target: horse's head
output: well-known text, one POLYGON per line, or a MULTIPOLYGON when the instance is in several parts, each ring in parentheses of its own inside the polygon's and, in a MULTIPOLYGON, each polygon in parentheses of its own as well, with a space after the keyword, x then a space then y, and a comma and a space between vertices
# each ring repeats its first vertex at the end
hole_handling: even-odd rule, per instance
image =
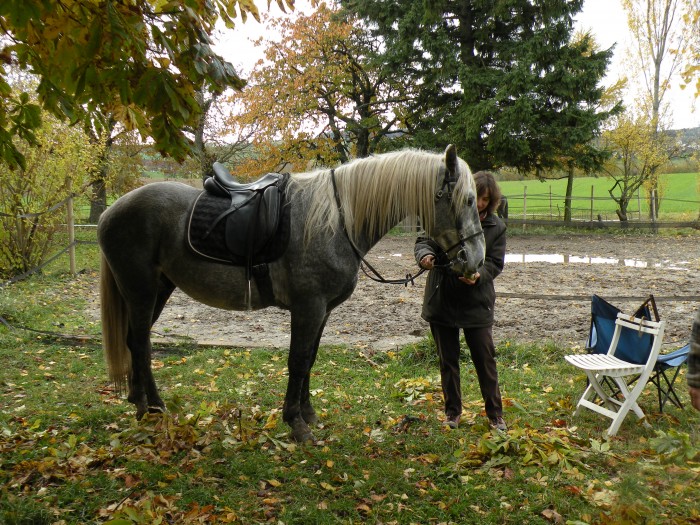
POLYGON ((444 166, 440 170, 435 198, 435 207, 434 226, 431 233, 432 238, 439 244, 449 257, 452 270, 459 274, 470 277, 483 265, 485 254, 485 241, 478 214, 476 187, 470 170, 466 162, 457 157, 455 145, 449 145, 445 152, 444 166))

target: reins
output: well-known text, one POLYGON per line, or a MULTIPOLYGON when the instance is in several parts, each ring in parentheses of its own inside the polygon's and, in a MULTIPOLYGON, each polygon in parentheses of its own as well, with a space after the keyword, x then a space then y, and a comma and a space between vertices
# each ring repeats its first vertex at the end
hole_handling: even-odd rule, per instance
MULTIPOLYGON (((335 200, 340 214, 342 229, 348 241, 354 252, 360 260, 360 267, 365 275, 375 282, 386 284, 402 284, 407 287, 409 282, 415 286, 415 279, 426 271, 422 266, 415 275, 408 273, 403 279, 386 279, 368 262, 360 252, 351 238, 345 226, 344 215, 339 195, 335 178, 335 169, 330 170, 331 180, 333 187, 335 200)), ((483 234, 483 230, 479 229, 478 231, 466 237, 462 238, 452 246, 445 250, 445 255, 456 248, 461 248, 466 241, 483 234)), ((450 259, 447 263, 433 266, 435 268, 449 268, 460 261, 459 252, 456 259, 450 259)), ((441 190, 436 194, 436 199, 441 198, 444 194, 443 190, 449 181, 446 180, 445 184, 441 190)), ((448 198, 451 198, 451 193, 448 185, 447 192, 448 198)))
POLYGON ((368 262, 360 252, 351 238, 345 226, 344 215, 335 179, 335 170, 331 168, 331 179, 333 187, 335 200, 340 214, 342 230, 354 252, 360 260, 360 267, 365 275, 375 282, 386 284, 401 284, 407 287, 409 282, 415 286, 415 279, 426 271, 424 268, 420 268, 419 272, 414 275, 408 273, 403 279, 386 279, 368 262))

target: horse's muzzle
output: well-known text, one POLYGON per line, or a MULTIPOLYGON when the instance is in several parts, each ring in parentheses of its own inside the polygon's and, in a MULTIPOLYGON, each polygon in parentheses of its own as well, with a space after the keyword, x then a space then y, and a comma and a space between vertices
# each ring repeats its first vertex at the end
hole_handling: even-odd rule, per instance
POLYGON ((484 260, 483 256, 479 258, 477 255, 477 257, 469 256, 474 254, 470 251, 463 249, 458 252, 457 257, 454 262, 454 265, 458 267, 455 270, 466 277, 470 277, 475 273, 483 266, 484 260))
POLYGON ((482 232, 477 233, 479 234, 472 235, 460 241, 460 246, 455 258, 449 261, 453 271, 463 276, 470 278, 483 266, 485 257, 485 244, 482 232))

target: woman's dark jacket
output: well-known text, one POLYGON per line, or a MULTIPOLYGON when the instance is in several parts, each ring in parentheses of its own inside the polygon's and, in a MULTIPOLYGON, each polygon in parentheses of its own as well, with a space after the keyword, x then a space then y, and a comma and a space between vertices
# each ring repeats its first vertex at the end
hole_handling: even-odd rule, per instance
MULTIPOLYGON (((425 288, 422 312, 421 317, 429 322, 461 328, 481 328, 491 326, 494 320, 495 289, 493 280, 503 271, 506 247, 506 227, 503 221, 494 214, 489 214, 481 223, 484 232, 486 249, 484 266, 479 269, 480 277, 473 286, 459 281, 457 274, 448 268, 435 268, 429 272, 425 288)), ((436 265, 447 264, 447 256, 431 238, 419 237, 414 247, 415 257, 418 262, 426 255, 434 255, 436 265)))

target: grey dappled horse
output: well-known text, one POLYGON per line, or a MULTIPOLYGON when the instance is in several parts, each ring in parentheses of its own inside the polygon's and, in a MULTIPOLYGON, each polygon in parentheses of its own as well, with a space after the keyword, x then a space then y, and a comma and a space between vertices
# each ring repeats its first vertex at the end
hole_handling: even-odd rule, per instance
POLYGON ((331 310, 349 298, 357 284, 360 259, 396 224, 408 216, 418 216, 424 228, 448 254, 453 271, 472 275, 483 263, 485 248, 477 210, 475 186, 468 165, 457 157, 454 146, 448 146, 444 155, 406 149, 357 160, 334 169, 291 175, 287 189, 287 205, 291 207, 290 241, 286 252, 268 267, 273 291, 262 293, 246 276, 245 268, 207 260, 190 251, 185 241, 188 213, 200 191, 184 184, 171 182, 149 184, 122 196, 101 216, 97 236, 102 252, 101 289, 103 342, 110 379, 120 386, 128 382, 128 400, 136 405, 138 418, 147 412, 164 410, 152 373, 150 331, 176 286, 198 302, 228 310, 261 309, 272 305, 291 311, 291 339, 288 360, 289 376, 282 417, 292 430, 292 437, 299 441, 314 440, 310 427, 318 421, 311 403, 309 379, 324 328, 331 310))

